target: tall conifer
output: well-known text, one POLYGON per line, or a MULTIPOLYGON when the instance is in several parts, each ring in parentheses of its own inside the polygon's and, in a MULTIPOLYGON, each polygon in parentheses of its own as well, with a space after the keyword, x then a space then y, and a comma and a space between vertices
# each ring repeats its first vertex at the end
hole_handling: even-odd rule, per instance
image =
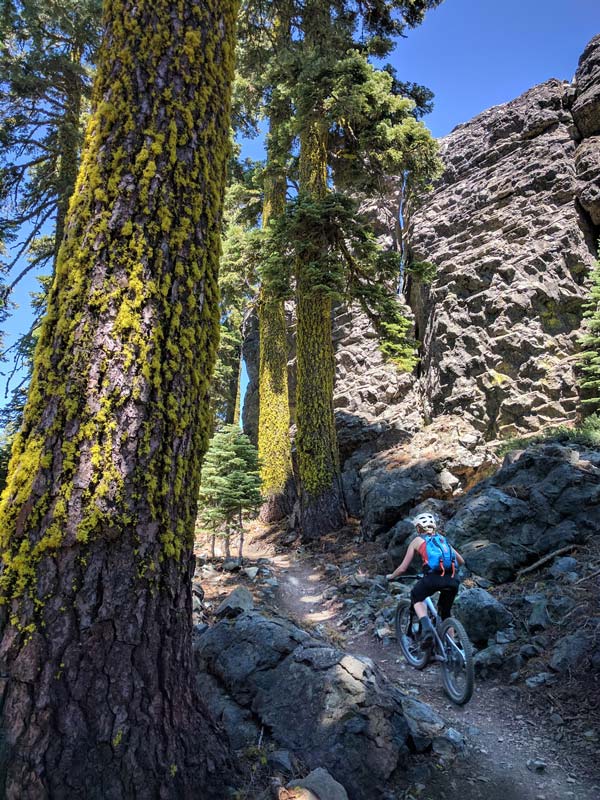
POLYGON ((7 747, 6 797, 177 798, 223 796, 223 747, 194 694, 191 643, 191 603, 192 547, 201 459, 211 427, 208 387, 218 336, 217 271, 222 199, 229 148, 229 97, 233 66, 236 0, 173 3, 168 0, 105 0, 106 32, 98 67, 93 110, 34 365, 34 371, 22 429, 15 443, 0 509, 0 544, 4 566, 0 580, 2 729, 7 747))

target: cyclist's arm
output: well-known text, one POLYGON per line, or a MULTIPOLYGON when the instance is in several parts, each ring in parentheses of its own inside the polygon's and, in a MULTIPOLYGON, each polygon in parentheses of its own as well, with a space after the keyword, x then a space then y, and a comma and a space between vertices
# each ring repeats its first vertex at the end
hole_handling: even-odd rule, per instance
POLYGON ((392 580, 399 575, 404 573, 408 569, 419 546, 422 540, 418 537, 412 541, 408 547, 405 557, 399 567, 390 574, 386 576, 388 580, 392 580))
POLYGON ((465 565, 465 561, 461 554, 453 548, 453 551, 457 559, 459 566, 465 565))

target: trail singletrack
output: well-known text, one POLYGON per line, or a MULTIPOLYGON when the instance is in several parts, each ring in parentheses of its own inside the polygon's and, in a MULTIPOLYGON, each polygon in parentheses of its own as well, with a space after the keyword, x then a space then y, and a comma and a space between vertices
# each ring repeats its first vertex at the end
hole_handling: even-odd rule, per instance
POLYGON ((424 763, 422 777, 406 790, 404 797, 425 800, 553 800, 598 800, 600 796, 600 772, 597 763, 581 764, 556 737, 549 718, 539 718, 519 688, 488 680, 476 683, 473 697, 466 706, 457 707, 444 694, 438 665, 432 664, 420 673, 408 666, 394 640, 388 645, 380 644, 371 631, 342 638, 336 631, 341 611, 339 602, 332 598, 331 586, 319 559, 310 555, 301 557, 276 556, 272 561, 278 584, 273 603, 274 609, 304 626, 312 627, 354 655, 370 657, 401 690, 427 703, 464 736, 467 743, 465 754, 446 769, 430 768, 424 763))

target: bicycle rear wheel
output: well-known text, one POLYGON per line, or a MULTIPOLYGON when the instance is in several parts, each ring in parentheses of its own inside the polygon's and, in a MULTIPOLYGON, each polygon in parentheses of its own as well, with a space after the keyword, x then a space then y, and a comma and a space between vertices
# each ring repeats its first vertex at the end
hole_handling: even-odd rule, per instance
POLYGON ((442 642, 445 659, 441 664, 443 682, 446 693, 452 701, 459 705, 465 704, 472 696, 474 685, 474 667, 471 643, 463 626, 459 621, 453 618, 447 618, 442 624, 439 631, 439 635, 442 642))
POLYGON ((416 622, 416 616, 411 614, 411 604, 409 600, 404 600, 399 602, 396 610, 395 619, 395 625, 396 637, 406 661, 415 668, 420 670, 424 668, 429 661, 431 653, 431 647, 423 647, 419 639, 418 633, 412 630, 413 622, 416 622))

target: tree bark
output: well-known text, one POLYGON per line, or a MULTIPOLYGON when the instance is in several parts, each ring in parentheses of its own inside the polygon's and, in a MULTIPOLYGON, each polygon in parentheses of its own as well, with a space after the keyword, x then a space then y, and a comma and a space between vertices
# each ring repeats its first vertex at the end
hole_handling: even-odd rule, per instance
POLYGON ((241 509, 240 508, 238 520, 239 528, 239 545, 238 558, 240 566, 242 565, 243 561, 243 553, 244 537, 243 518, 241 509))
POLYGON ((40 340, 22 429, 16 440, 0 509, 1 590, 0 687, 3 732, 8 754, 4 790, 8 800, 79 798, 222 798, 228 766, 223 744, 194 691, 191 642, 193 535, 201 460, 210 426, 208 386, 218 338, 217 269, 223 188, 229 147, 229 98, 233 64, 236 0, 173 3, 167 0, 105 0, 106 33, 99 60, 93 108, 40 340))
MULTIPOLYGON (((290 408, 288 390, 288 351, 285 309, 283 300, 272 296, 267 286, 261 286, 258 308, 260 345, 259 362, 259 400, 258 449, 261 466, 262 491, 265 501, 261 508, 259 518, 269 524, 284 518, 292 511, 296 494, 293 476, 290 434, 290 408)), ((282 138, 282 128, 291 115, 290 100, 281 98, 275 92, 270 104, 270 127, 267 145, 267 159, 262 220, 264 229, 268 228, 271 220, 285 214, 287 187, 286 163, 291 147, 289 137, 282 138)), ((277 53, 280 54, 290 39, 290 24, 287 14, 282 14, 275 19, 274 29, 277 53)))
MULTIPOLYGON (((331 297, 313 286, 304 263, 297 263, 297 432, 296 443, 300 481, 299 522, 303 538, 307 541, 343 526, 347 519, 341 484, 339 459, 333 403, 335 369, 332 335, 331 297)), ((315 113, 304 118, 300 135, 300 192, 315 200, 323 199, 328 192, 327 177, 327 158, 328 128, 317 108, 315 113)), ((327 30, 330 24, 329 8, 315 0, 307 3, 304 18, 305 45, 309 50, 322 48, 327 39, 327 30)), ((320 253, 315 251, 315 260, 319 259, 320 253)))
MULTIPOLYGON (((65 231, 65 226, 69 203, 76 183, 79 165, 79 157, 81 142, 80 134, 83 88, 81 79, 72 74, 64 77, 69 79, 69 83, 65 93, 65 113, 58 129, 58 138, 60 157, 57 184, 58 195, 56 223, 54 239, 54 264, 56 262, 65 231)), ((82 55, 80 49, 75 49, 72 57, 74 63, 81 64, 82 55)))

